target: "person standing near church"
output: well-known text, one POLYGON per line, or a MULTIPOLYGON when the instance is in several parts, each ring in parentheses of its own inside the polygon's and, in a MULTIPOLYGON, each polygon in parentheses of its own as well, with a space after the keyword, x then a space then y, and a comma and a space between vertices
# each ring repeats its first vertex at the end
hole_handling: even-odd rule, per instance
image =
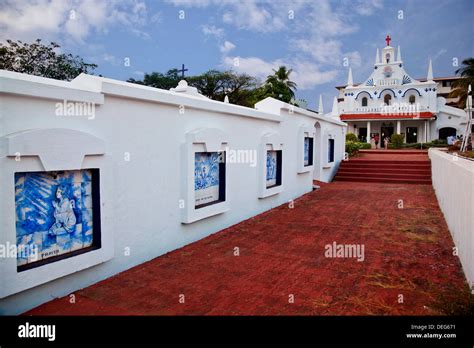
POLYGON ((375 149, 376 148, 375 141, 374 137, 372 135, 371 138, 370 142, 371 146, 371 149, 375 149))
POLYGON ((390 138, 386 137, 385 136, 384 143, 385 150, 388 150, 389 140, 389 139, 390 138))
POLYGON ((375 143, 375 147, 377 150, 378 146, 378 145, 380 138, 378 134, 379 133, 375 134, 374 139, 375 143))

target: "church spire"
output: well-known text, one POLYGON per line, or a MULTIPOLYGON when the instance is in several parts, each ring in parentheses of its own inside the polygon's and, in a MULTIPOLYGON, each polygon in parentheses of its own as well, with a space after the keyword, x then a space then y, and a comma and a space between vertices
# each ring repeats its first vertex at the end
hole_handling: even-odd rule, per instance
POLYGON ((337 97, 334 97, 332 110, 331 115, 333 117, 338 117, 339 115, 338 106, 338 102, 337 97))
POLYGON ((319 114, 323 114, 324 112, 323 107, 323 103, 322 96, 320 93, 319 99, 319 103, 318 112, 319 114))
POLYGON ((379 48, 377 48, 376 53, 376 55, 375 64, 379 64, 380 63, 380 59, 379 48))
POLYGON ((349 68, 348 75, 347 86, 353 86, 353 81, 352 70, 350 66, 349 68))
POLYGON ((427 81, 433 81, 433 72, 432 65, 432 61, 430 58, 429 63, 429 64, 427 76, 427 81))
POLYGON ((402 61, 401 56, 401 52, 400 47, 398 44, 397 55, 397 61, 402 61))

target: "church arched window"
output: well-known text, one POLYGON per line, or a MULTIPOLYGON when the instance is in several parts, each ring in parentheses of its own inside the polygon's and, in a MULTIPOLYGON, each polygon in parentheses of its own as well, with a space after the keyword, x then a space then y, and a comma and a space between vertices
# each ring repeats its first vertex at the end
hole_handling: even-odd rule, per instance
POLYGON ((390 94, 386 94, 384 97, 384 101, 385 105, 390 105, 391 101, 391 96, 390 94))
POLYGON ((415 104, 416 100, 416 99, 415 95, 411 95, 409 98, 409 103, 411 104, 415 104))
POLYGON ((368 99, 367 97, 363 97, 361 103, 362 107, 366 107, 368 104, 368 99))
POLYGON ((390 55, 388 52, 386 55, 386 62, 389 63, 390 63, 390 55))

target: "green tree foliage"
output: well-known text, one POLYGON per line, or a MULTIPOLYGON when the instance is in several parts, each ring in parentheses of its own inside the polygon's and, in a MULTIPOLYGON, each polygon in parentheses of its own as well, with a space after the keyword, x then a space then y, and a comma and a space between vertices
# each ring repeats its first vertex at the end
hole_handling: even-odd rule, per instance
POLYGON ((398 149, 402 147, 404 142, 404 135, 400 134, 395 134, 395 133, 391 135, 390 143, 391 142, 393 148, 398 149))
POLYGON ((290 74, 292 73, 292 69, 288 69, 284 66, 280 66, 277 71, 273 69, 274 74, 267 77, 266 82, 264 87, 265 91, 265 95, 289 103, 294 99, 295 95, 296 87, 296 83, 290 80, 290 74))
POLYGON ((197 88, 200 93, 206 96, 211 99, 216 100, 224 100, 226 89, 230 81, 233 77, 231 73, 214 70, 210 70, 205 73, 201 75, 191 77, 187 79, 189 84, 197 88))
MULTIPOLYGON (((185 78, 190 86, 196 87, 200 93, 209 98, 215 100, 223 101, 226 95, 228 96, 230 103, 245 106, 252 107, 258 102, 268 97, 272 97, 289 103, 293 102, 296 88, 296 84, 289 79, 292 70, 282 66, 278 70, 274 70, 274 75, 269 75, 263 86, 256 78, 246 74, 238 74, 232 71, 228 71, 210 70, 202 74, 185 78)), ((143 80, 136 80, 130 77, 129 82, 155 87, 155 88, 168 89, 176 87, 181 79, 177 69, 171 69, 165 74, 154 72, 150 74, 145 74, 143 80)))
POLYGON ((357 136, 353 133, 349 132, 346 135, 346 142, 350 141, 354 142, 358 142, 359 141, 357 136))
MULTIPOLYGON (((257 79, 246 74, 237 74, 231 71, 226 71, 210 70, 200 75, 185 77, 189 85, 197 88, 200 93, 209 98, 215 100, 223 101, 226 95, 228 96, 230 103, 252 107, 258 101, 264 98, 263 93, 259 91, 257 79)), ((177 69, 171 69, 165 74, 155 72, 145 75, 143 80, 128 79, 129 82, 150 86, 157 88, 168 89, 176 87, 181 79, 177 69)))
POLYGON ((459 97, 458 106, 460 108, 466 108, 466 103, 468 86, 471 85, 474 89, 474 58, 470 57, 462 61, 462 67, 454 72, 462 78, 454 81, 452 85, 453 89, 448 96, 451 98, 455 98, 459 97))
POLYGON ((19 41, 7 40, 5 44, 0 44, 0 69, 61 80, 66 80, 70 81, 82 73, 89 73, 97 67, 97 64, 86 63, 81 57, 70 54, 59 54, 55 51, 60 47, 57 43, 52 42, 48 45, 42 44, 39 38, 35 42, 30 44, 19 41))
POLYGON ((153 87, 163 89, 168 89, 176 87, 181 79, 178 72, 178 69, 171 69, 165 74, 157 72, 153 72, 150 74, 145 74, 143 80, 136 80, 131 78, 126 81, 134 83, 153 87))

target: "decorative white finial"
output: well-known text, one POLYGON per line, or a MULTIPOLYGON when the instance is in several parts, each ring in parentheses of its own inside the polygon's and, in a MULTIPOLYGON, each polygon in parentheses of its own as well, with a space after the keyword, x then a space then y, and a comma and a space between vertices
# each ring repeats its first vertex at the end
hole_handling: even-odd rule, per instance
POLYGON ((427 76, 427 81, 433 81, 433 72, 432 65, 432 61, 430 58, 429 63, 429 64, 427 76))
POLYGON ((352 71, 351 67, 349 67, 348 78, 347 82, 347 86, 353 86, 353 82, 352 71))
POLYGON ((379 48, 377 48, 376 55, 376 57, 375 64, 379 64, 380 63, 380 59, 379 48))
POLYGON ((398 62, 402 61, 401 57, 401 53, 400 46, 398 46, 397 53, 397 61, 400 61, 398 62))
POLYGON ((226 96, 225 94, 224 103, 229 103, 229 99, 227 94, 226 96))
POLYGON ((338 106, 338 102, 337 97, 334 97, 332 110, 331 115, 331 116, 336 117, 340 116, 339 115, 338 106))
POLYGON ((323 106, 323 101, 322 96, 320 93, 319 100, 319 104, 318 113, 322 115, 324 113, 323 106))

